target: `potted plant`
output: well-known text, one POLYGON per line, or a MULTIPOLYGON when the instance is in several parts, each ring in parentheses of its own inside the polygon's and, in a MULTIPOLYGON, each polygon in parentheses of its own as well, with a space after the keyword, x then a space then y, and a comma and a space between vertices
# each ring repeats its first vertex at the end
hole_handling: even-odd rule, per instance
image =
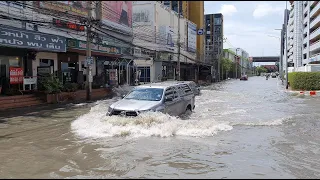
POLYGON ((63 87, 62 83, 60 82, 58 78, 51 74, 49 76, 43 77, 41 79, 40 84, 42 89, 46 95, 47 104, 48 103, 56 103, 58 102, 58 98, 61 91, 63 87))

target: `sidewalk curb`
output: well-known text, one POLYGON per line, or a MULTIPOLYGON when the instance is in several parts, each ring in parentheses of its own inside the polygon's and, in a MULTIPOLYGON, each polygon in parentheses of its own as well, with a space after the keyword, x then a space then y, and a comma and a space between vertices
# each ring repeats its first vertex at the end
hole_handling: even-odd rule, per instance
POLYGON ((287 92, 293 95, 305 95, 315 97, 320 97, 320 91, 299 91, 287 90, 287 92))

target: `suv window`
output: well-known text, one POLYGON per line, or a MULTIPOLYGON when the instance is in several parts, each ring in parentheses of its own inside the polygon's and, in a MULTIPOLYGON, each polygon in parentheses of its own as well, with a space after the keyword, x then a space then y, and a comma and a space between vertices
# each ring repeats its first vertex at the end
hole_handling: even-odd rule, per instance
POLYGON ((170 98, 174 98, 174 93, 172 87, 171 87, 167 89, 166 88, 165 95, 166 99, 167 97, 170 98))
POLYGON ((190 87, 186 84, 183 84, 181 88, 182 88, 185 94, 189 94, 193 92, 192 91, 190 87))

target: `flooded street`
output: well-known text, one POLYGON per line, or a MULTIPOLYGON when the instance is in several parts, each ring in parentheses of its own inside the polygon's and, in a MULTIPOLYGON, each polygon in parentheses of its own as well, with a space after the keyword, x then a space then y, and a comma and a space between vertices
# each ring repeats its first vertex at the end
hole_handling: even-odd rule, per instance
POLYGON ((90 104, 74 105, 67 108, 62 108, 6 118, 0 118, 0 177, 5 178, 320 178, 320 135, 319 131, 320 123, 320 97, 298 97, 287 94, 278 79, 271 78, 267 81, 262 77, 252 77, 247 81, 232 80, 202 88, 201 96, 196 97, 196 107, 191 116, 184 120, 159 113, 147 113, 135 118, 109 117, 105 116, 109 105, 117 99, 105 100, 90 104))

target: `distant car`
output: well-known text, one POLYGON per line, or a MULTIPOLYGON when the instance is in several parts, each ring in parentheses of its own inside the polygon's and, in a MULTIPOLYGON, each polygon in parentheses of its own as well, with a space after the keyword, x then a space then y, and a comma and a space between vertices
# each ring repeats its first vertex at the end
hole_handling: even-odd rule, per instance
POLYGON ((274 78, 278 77, 277 76, 276 73, 271 73, 271 77, 274 78))
POLYGON ((118 115, 129 116, 136 116, 143 112, 150 111, 158 111, 169 114, 169 115, 178 116, 188 111, 192 111, 195 107, 195 96, 191 89, 187 84, 167 83, 154 83, 147 85, 140 85, 135 88, 122 99, 115 103, 110 106, 107 113, 108 116, 118 115))
POLYGON ((248 80, 248 76, 246 75, 242 75, 240 79, 241 80, 246 80, 244 81, 248 80))

